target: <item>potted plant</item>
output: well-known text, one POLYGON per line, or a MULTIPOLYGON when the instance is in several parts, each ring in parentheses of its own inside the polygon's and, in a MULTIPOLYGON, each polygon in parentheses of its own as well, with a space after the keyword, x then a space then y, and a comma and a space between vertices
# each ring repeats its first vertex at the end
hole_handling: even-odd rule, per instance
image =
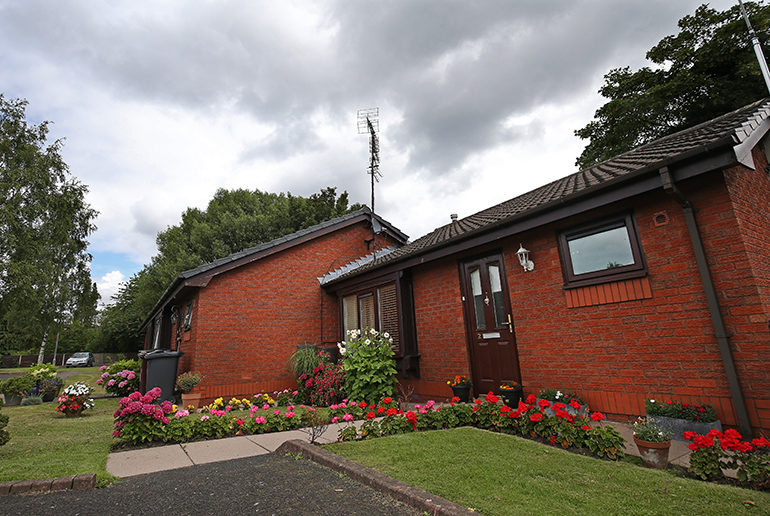
POLYGON ((722 431, 722 426, 717 417, 716 411, 711 404, 704 404, 684 403, 674 399, 662 400, 648 399, 645 403, 647 417, 653 420, 664 430, 671 432, 674 439, 683 440, 684 433, 690 431, 701 435, 705 435, 712 430, 722 431))
POLYGON ((91 387, 83 383, 78 383, 67 386, 64 390, 62 394, 58 399, 59 403, 55 410, 63 413, 67 417, 79 417, 83 411, 93 407, 94 402, 90 395, 92 391, 91 387))
POLYGON ((197 372, 189 371, 179 375, 177 379, 176 386, 177 390, 181 391, 182 395, 182 406, 186 409, 191 406, 196 410, 199 408, 201 393, 191 393, 194 387, 203 380, 203 376, 197 372))
POLYGON ((649 468, 664 469, 667 467, 669 450, 671 445, 671 432, 662 429, 655 421, 645 417, 641 417, 632 425, 634 441, 640 453, 640 456, 645 466, 649 468))
POLYGON ((508 381, 500 385, 500 394, 506 406, 516 409, 522 397, 522 385, 515 381, 508 381))
POLYGON ((472 383, 468 377, 464 375, 458 375, 452 380, 446 382, 451 388, 453 392, 453 396, 460 399, 461 402, 466 403, 470 400, 470 392, 472 385, 472 383))
POLYGON ((58 376, 54 378, 41 381, 37 387, 38 396, 39 394, 42 398, 42 402, 52 402, 57 396, 62 388, 63 382, 58 376))
POLYGON ((10 406, 15 405, 19 405, 24 394, 35 389, 35 380, 28 373, 20 376, 13 376, 0 384, 0 390, 4 395, 6 399, 6 405, 10 406))

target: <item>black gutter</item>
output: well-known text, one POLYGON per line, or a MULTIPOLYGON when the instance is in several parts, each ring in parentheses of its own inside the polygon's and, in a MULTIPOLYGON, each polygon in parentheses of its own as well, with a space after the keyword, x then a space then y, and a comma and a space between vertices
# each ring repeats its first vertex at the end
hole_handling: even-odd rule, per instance
POLYGON ((745 439, 752 439, 752 428, 730 347, 730 338, 734 335, 727 332, 718 299, 717 293, 710 270, 695 215, 695 210, 691 202, 676 186, 667 167, 662 167, 659 171, 664 191, 676 199, 682 208, 702 282, 717 341, 741 433, 745 439))

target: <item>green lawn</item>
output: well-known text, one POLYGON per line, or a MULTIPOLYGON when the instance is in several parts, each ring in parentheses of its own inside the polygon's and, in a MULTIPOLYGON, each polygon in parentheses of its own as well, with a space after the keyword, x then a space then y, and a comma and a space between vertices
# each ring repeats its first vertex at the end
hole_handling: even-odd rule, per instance
POLYGON ((546 514, 593 515, 749 515, 770 514, 770 493, 760 492, 677 477, 672 472, 646 469, 627 462, 611 462, 574 454, 514 436, 489 432, 468 427, 442 431, 420 432, 359 442, 339 443, 324 446, 327 450, 489 516, 546 514))
POLYGON ((21 407, 17 406, 3 408, 2 412, 9 416, 8 430, 11 436, 10 442, 0 448, 0 481, 43 479, 88 473, 97 473, 97 483, 101 485, 116 480, 105 471, 108 453, 113 442, 112 432, 113 414, 118 405, 119 398, 96 399, 95 407, 86 411, 78 418, 68 418, 55 410, 56 403, 46 403, 41 405, 21 407))

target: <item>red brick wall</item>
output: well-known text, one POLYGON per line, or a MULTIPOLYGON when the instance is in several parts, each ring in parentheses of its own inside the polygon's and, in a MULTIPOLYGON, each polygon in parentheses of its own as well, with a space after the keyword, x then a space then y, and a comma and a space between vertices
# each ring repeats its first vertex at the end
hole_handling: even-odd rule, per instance
MULTIPOLYGON (((543 388, 559 388, 580 391, 593 408, 623 419, 644 414, 644 399, 664 397, 714 403, 724 424, 736 424, 725 373, 681 206, 661 191, 638 197, 633 204, 643 250, 649 267, 648 284, 641 285, 640 295, 623 302, 615 300, 582 306, 566 297, 557 244, 558 225, 516 236, 503 243, 522 378, 526 392, 537 392, 543 388), (520 241, 530 249, 535 271, 524 273, 515 254, 520 241), (663 211, 670 222, 656 227, 653 217, 663 211)), ((726 173, 728 186, 720 173, 678 185, 693 202, 728 331, 735 335, 730 341, 754 427, 770 428, 770 371, 765 361, 770 340, 767 322, 768 249, 768 220, 763 208, 770 193, 766 174, 743 170, 726 173), (729 197, 728 192, 742 192, 735 200, 729 197)), ((421 381, 411 382, 421 396, 449 395, 445 385, 447 377, 470 372, 460 296, 457 257, 414 269, 414 283, 421 381)), ((587 215, 585 222, 626 208, 627 204, 587 215)))
MULTIPOLYGON (((182 349, 186 354, 182 359, 180 370, 194 369, 207 377, 199 386, 207 402, 218 397, 243 397, 293 386, 287 366, 290 356, 300 344, 334 345, 339 339, 339 320, 337 299, 320 288, 317 278, 370 252, 365 240, 371 238, 371 233, 362 223, 332 233, 214 277, 205 288, 200 289, 194 312, 193 329, 189 340, 182 343, 182 349)), ((378 236, 378 245, 389 245, 382 236, 378 236)))

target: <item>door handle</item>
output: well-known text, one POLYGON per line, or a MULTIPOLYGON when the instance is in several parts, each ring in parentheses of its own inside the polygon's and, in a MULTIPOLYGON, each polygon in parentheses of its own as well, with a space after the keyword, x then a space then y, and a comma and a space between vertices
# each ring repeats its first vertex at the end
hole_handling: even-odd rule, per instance
POLYGON ((511 333, 513 333, 512 324, 512 319, 510 314, 508 314, 508 318, 507 322, 508 328, 511 333))

